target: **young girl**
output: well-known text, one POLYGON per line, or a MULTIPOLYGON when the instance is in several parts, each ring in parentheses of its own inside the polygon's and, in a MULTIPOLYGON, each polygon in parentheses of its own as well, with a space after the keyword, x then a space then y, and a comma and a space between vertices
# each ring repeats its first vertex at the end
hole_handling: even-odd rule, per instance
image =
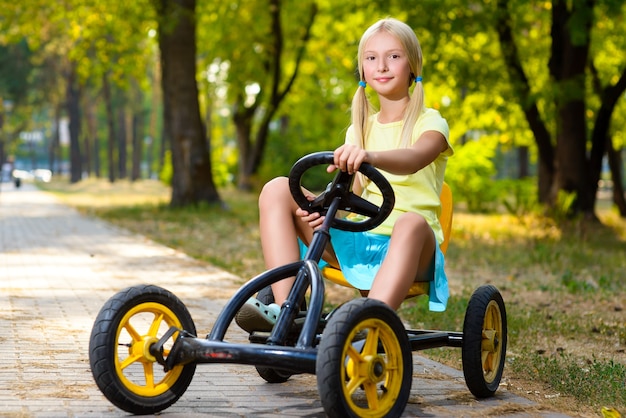
MULTIPOLYGON (((398 309, 414 281, 431 281, 430 310, 444 311, 448 296, 447 281, 443 268, 443 255, 439 247, 444 237, 438 218, 442 206, 439 200, 447 159, 454 153, 448 141, 449 132, 447 123, 436 110, 425 108, 422 81, 422 53, 417 37, 409 26, 395 19, 383 19, 368 28, 361 38, 358 49, 359 85, 352 101, 352 123, 347 132, 345 143, 334 151, 334 163, 327 171, 340 170, 355 173, 363 162, 371 164, 383 173, 394 189, 396 202, 392 213, 381 226, 366 232, 349 232, 331 229, 331 246, 325 253, 324 260, 333 266, 341 268, 345 278, 355 287, 368 292, 368 297, 383 301, 394 309, 398 309), (366 87, 378 94, 380 109, 375 113, 366 95, 366 87)), ((300 258, 298 239, 310 244, 313 232, 324 221, 320 213, 309 213, 299 208, 290 194, 287 177, 272 179, 265 185, 259 197, 261 242, 266 265, 268 269, 294 262, 300 258)), ((271 330, 282 304, 286 299, 293 283, 293 278, 275 283, 272 288, 276 303, 266 306, 252 297, 237 314, 236 321, 247 332, 271 330)), ((377 188, 364 182, 357 176, 352 189, 377 205, 382 202, 377 188)))

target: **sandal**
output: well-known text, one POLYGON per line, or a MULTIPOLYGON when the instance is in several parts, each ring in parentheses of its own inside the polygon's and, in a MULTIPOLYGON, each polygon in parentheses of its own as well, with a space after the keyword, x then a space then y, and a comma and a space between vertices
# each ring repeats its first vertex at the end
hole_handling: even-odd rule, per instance
POLYGON ((271 331, 275 323, 280 312, 280 307, 274 303, 267 305, 263 304, 252 296, 242 307, 236 315, 235 318, 237 325, 250 334, 254 331, 271 331))

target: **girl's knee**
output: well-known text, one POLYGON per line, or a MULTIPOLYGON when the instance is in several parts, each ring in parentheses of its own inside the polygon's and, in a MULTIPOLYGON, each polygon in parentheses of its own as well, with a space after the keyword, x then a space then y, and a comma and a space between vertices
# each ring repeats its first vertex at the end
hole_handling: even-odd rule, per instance
POLYGON ((394 225, 393 232, 400 231, 408 232, 412 234, 426 232, 431 230, 430 226, 424 217, 418 214, 410 212, 407 212, 399 216, 394 225))
MULTIPOLYGON (((286 199, 291 199, 291 195, 289 190, 288 179, 287 177, 277 177, 267 182, 262 189, 259 196, 259 205, 260 207, 266 204, 270 204, 275 205, 286 199)), ((289 203, 289 200, 285 201, 289 203)))

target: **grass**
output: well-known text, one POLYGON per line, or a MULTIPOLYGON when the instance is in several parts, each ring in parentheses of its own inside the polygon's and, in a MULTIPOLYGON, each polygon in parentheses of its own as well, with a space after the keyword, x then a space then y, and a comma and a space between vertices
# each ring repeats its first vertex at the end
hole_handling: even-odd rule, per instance
MULTIPOLYGON (((562 226, 538 216, 475 215, 456 210, 452 238, 446 259, 451 295, 447 311, 443 313, 429 313, 425 297, 406 301, 400 311, 401 316, 418 328, 450 330, 461 330, 466 306, 472 290, 483 283, 495 284, 503 294, 507 310, 509 343, 504 381, 509 389, 534 398, 539 402, 578 415, 583 411, 591 414, 606 405, 626 412, 626 221, 606 206, 597 211, 604 224, 598 225, 577 221, 562 226)), ((167 206, 170 191, 158 182, 144 181, 139 183, 117 182, 112 185, 104 181, 89 180, 73 185, 58 181, 43 186, 85 214, 99 217, 119 226, 138 233, 231 272, 246 280, 264 270, 260 249, 256 194, 230 190, 220 190, 221 197, 228 207, 204 205, 192 208, 172 209, 167 206)), ((460 350, 433 349, 423 352, 429 357, 461 369, 460 350)))

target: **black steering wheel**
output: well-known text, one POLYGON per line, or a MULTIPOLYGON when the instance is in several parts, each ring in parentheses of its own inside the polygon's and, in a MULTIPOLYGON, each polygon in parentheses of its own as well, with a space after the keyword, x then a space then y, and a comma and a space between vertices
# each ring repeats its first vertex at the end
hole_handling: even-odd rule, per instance
POLYGON ((338 209, 369 217, 362 221, 352 221, 345 219, 334 218, 331 226, 338 229, 355 232, 370 230, 381 224, 391 212, 395 203, 395 197, 392 187, 384 176, 370 164, 366 163, 361 164, 358 171, 362 173, 378 187, 383 197, 383 201, 380 207, 354 194, 351 189, 354 175, 339 170, 331 183, 327 186, 326 190, 313 200, 309 201, 302 191, 301 182, 304 173, 311 168, 320 165, 329 165, 334 163, 333 153, 327 151, 309 154, 298 160, 291 169, 289 177, 289 186, 291 194, 299 207, 311 213, 316 212, 325 215, 333 200, 339 198, 338 209))

